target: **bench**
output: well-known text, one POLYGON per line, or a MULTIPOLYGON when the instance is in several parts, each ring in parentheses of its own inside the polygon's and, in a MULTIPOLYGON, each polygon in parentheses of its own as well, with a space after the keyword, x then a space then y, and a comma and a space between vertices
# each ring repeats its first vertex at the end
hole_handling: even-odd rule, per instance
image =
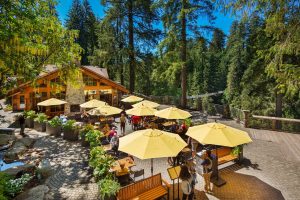
MULTIPOLYGON (((233 148, 227 147, 222 147, 217 149, 218 159, 218 165, 220 165, 234 160, 238 158, 238 156, 236 155, 231 154, 233 148)), ((214 148, 212 151, 212 154, 216 155, 216 151, 214 148)))
POLYGON ((153 176, 137 181, 134 183, 127 186, 121 188, 117 194, 117 199, 120 200, 130 200, 136 199, 147 200, 151 200, 166 196, 164 195, 167 195, 168 200, 169 198, 169 190, 170 186, 168 182, 161 178, 161 174, 160 173, 153 176))

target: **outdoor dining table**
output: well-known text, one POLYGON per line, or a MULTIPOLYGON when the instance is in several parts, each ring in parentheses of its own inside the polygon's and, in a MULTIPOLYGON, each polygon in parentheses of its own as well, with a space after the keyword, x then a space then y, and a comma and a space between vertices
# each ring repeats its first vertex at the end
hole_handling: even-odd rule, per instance
POLYGON ((166 127, 170 126, 176 123, 173 121, 169 121, 162 124, 165 128, 166 127))
POLYGON ((132 158, 128 157, 125 157, 125 158, 117 160, 113 166, 112 166, 110 170, 111 172, 115 172, 121 169, 120 167, 120 163, 125 163, 125 166, 124 167, 128 169, 136 165, 134 161, 133 162, 132 158))

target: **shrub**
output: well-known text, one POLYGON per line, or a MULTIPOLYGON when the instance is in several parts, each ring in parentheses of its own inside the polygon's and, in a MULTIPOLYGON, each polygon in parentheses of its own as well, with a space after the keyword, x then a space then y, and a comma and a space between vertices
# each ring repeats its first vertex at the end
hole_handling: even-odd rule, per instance
POLYGON ((93 173, 96 179, 102 178, 106 176, 108 174, 109 170, 115 161, 113 157, 109 155, 108 156, 102 146, 92 148, 90 154, 89 164, 93 169, 94 167, 94 171, 93 173))
POLYGON ((7 104, 4 110, 5 111, 12 111, 13 109, 12 105, 8 104, 8 106, 7 104))
POLYGON ((108 198, 114 196, 118 192, 121 187, 119 183, 115 180, 109 177, 106 177, 98 182, 98 186, 100 194, 101 199, 105 199, 106 197, 108 198))
POLYGON ((14 197, 19 193, 22 192, 23 188, 32 178, 33 177, 28 174, 24 174, 22 177, 15 179, 10 179, 5 185, 5 191, 9 196, 14 197))
POLYGON ((52 127, 57 127, 62 125, 62 123, 59 117, 57 116, 55 116, 55 117, 48 121, 49 125, 52 127))
POLYGON ((90 124, 88 124, 84 126, 80 131, 80 137, 84 138, 86 134, 90 131, 94 130, 94 126, 90 124))
POLYGON ((231 152, 232 155, 237 156, 241 153, 242 149, 242 146, 237 146, 233 148, 231 152))
POLYGON ((101 143, 100 138, 104 136, 104 134, 98 130, 90 130, 90 131, 86 133, 85 138, 85 140, 89 142, 91 147, 95 147, 99 145, 101 145, 101 143))
POLYGON ((47 120, 47 115, 46 115, 43 113, 39 113, 39 115, 38 113, 34 119, 34 121, 41 123, 48 121, 47 120))
POLYGON ((12 177, 7 174, 3 172, 0 172, 0 200, 6 200, 9 198, 5 195, 7 195, 6 190, 6 184, 11 178, 12 177))
POLYGON ((26 118, 33 119, 37 116, 36 115, 35 111, 31 110, 27 111, 23 111, 25 112, 23 113, 25 118, 28 119, 26 118))
POLYGON ((66 130, 75 130, 76 128, 75 123, 77 122, 74 120, 67 120, 65 124, 63 124, 63 129, 66 130))

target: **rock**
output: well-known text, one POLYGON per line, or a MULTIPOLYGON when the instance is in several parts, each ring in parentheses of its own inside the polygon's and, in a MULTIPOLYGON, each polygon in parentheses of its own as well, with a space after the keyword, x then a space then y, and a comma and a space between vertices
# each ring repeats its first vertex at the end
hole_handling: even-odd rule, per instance
POLYGON ((14 142, 12 141, 16 140, 16 137, 12 135, 2 134, 0 134, 0 146, 6 145, 10 143, 10 142, 14 142))
POLYGON ((31 147, 35 141, 35 139, 27 137, 23 138, 20 139, 16 141, 22 143, 27 147, 31 147))
POLYGON ((30 200, 35 199, 40 200, 44 199, 46 193, 48 193, 49 189, 46 185, 41 185, 37 186, 33 188, 22 193, 15 198, 17 200, 30 200))
POLYGON ((0 128, 0 134, 3 134, 14 135, 15 131, 15 128, 0 128))
POLYGON ((26 173, 31 173, 35 170, 35 166, 30 164, 26 164, 24 165, 18 166, 7 169, 3 171, 3 172, 13 176, 16 177, 18 175, 20 175, 26 173))
POLYGON ((7 162, 18 159, 18 155, 24 153, 27 149, 27 148, 24 144, 20 142, 15 142, 17 143, 14 143, 12 147, 7 151, 5 152, 4 156, 4 160, 7 162))

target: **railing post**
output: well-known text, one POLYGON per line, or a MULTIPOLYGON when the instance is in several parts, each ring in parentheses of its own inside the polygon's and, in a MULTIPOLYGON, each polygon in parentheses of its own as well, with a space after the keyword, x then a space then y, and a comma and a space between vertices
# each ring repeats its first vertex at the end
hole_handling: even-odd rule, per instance
POLYGON ((272 130, 276 130, 277 126, 276 120, 274 119, 272 119, 272 130))
POLYGON ((247 128, 248 128, 249 122, 250 111, 248 110, 242 110, 244 119, 244 127, 247 128))

